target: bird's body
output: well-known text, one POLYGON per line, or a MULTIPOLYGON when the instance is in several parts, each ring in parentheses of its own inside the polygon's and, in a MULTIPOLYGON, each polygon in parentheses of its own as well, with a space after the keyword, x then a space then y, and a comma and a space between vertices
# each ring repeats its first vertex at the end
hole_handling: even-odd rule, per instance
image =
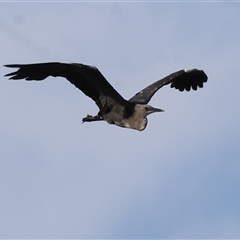
POLYGON ((5 75, 14 80, 23 79, 30 81, 33 80, 42 80, 50 76, 58 77, 59 76, 64 77, 68 80, 95 102, 99 109, 99 113, 95 116, 87 115, 87 117, 83 118, 83 122, 102 121, 104 120, 110 124, 114 124, 118 126, 134 129, 141 131, 145 129, 147 124, 147 115, 156 112, 161 112, 162 110, 148 105, 148 103, 154 94, 163 86, 171 83, 171 87, 175 87, 181 91, 185 90, 190 91, 190 89, 197 90, 197 87, 203 88, 203 83, 207 81, 207 75, 201 70, 194 69, 190 70, 181 70, 171 74, 160 80, 150 85, 138 93, 128 100, 124 99, 108 82, 97 68, 83 64, 75 63, 70 64, 66 63, 51 62, 49 63, 25 64, 19 64, 5 65, 6 67, 19 68, 17 71, 5 75))

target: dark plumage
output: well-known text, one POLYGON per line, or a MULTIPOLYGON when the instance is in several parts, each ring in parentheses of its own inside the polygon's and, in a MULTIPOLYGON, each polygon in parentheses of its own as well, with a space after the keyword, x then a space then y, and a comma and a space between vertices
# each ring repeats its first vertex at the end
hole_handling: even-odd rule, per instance
POLYGON ((207 81, 207 76, 204 71, 195 69, 189 70, 181 70, 171 74, 162 79, 155 82, 144 89, 127 101, 113 88, 96 67, 75 63, 68 64, 68 63, 51 62, 49 63, 25 64, 17 64, 5 65, 6 67, 15 68, 19 70, 5 75, 14 80, 24 79, 28 81, 35 80, 39 81, 51 76, 55 77, 60 76, 66 78, 86 95, 94 100, 99 108, 99 113, 95 116, 86 115, 88 117, 83 118, 83 122, 99 121, 104 120, 111 124, 114 124, 118 126, 140 130, 144 130, 147 124, 147 120, 146 116, 154 112, 161 112, 162 110, 151 106, 147 104, 155 93, 164 85, 171 84, 171 87, 183 91, 196 90, 203 87, 203 83, 207 81))

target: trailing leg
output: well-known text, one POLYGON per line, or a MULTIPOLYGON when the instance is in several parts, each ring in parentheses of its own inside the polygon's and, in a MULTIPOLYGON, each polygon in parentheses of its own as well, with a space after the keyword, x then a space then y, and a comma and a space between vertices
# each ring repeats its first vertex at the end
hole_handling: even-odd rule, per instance
POLYGON ((82 123, 87 122, 97 121, 101 121, 104 120, 101 116, 97 115, 95 116, 87 115, 86 117, 82 119, 82 123))

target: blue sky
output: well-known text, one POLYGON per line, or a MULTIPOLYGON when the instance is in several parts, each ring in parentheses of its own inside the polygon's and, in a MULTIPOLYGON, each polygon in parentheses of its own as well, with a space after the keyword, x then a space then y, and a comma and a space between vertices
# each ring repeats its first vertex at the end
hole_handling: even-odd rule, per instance
POLYGON ((209 78, 203 89, 193 92, 179 92, 166 86, 153 97, 151 105, 164 109, 164 113, 150 115, 147 128, 142 132, 115 127, 102 122, 81 124, 81 119, 87 115, 97 113, 97 107, 91 100, 63 78, 50 78, 41 82, 9 81, 3 77, 9 70, 1 66, 0 123, 0 193, 0 238, 211 238, 240 238, 240 116, 239 111, 240 93, 239 69, 240 55, 240 26, 239 3, 229 2, 177 2, 173 3, 153 2, 94 2, 90 3, 72 2, 1 2, 0 7, 0 64, 47 62, 51 61, 76 62, 95 65, 119 92, 127 99, 149 84, 179 69, 188 68, 204 69, 209 78))

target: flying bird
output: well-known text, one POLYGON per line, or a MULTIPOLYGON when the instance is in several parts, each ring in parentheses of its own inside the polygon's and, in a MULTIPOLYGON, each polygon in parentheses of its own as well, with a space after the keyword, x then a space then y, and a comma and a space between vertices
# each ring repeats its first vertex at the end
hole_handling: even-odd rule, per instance
POLYGON ((152 106, 148 104, 154 94, 163 86, 170 84, 171 88, 175 88, 181 91, 190 91, 191 89, 196 90, 203 87, 203 83, 207 81, 207 76, 203 70, 194 69, 188 70, 185 69, 177 71, 151 84, 136 94, 128 100, 124 99, 112 86, 105 78, 102 74, 96 67, 78 63, 69 63, 50 62, 46 63, 24 64, 16 64, 4 65, 7 67, 14 68, 18 68, 18 70, 5 75, 11 79, 15 80, 24 79, 28 81, 34 80, 39 81, 51 76, 56 77, 60 76, 65 78, 69 81, 95 102, 99 109, 98 115, 94 116, 88 115, 82 119, 83 122, 104 121, 118 126, 137 130, 141 131, 145 129, 148 121, 147 116, 152 113, 159 112, 163 112, 163 110, 152 106))

